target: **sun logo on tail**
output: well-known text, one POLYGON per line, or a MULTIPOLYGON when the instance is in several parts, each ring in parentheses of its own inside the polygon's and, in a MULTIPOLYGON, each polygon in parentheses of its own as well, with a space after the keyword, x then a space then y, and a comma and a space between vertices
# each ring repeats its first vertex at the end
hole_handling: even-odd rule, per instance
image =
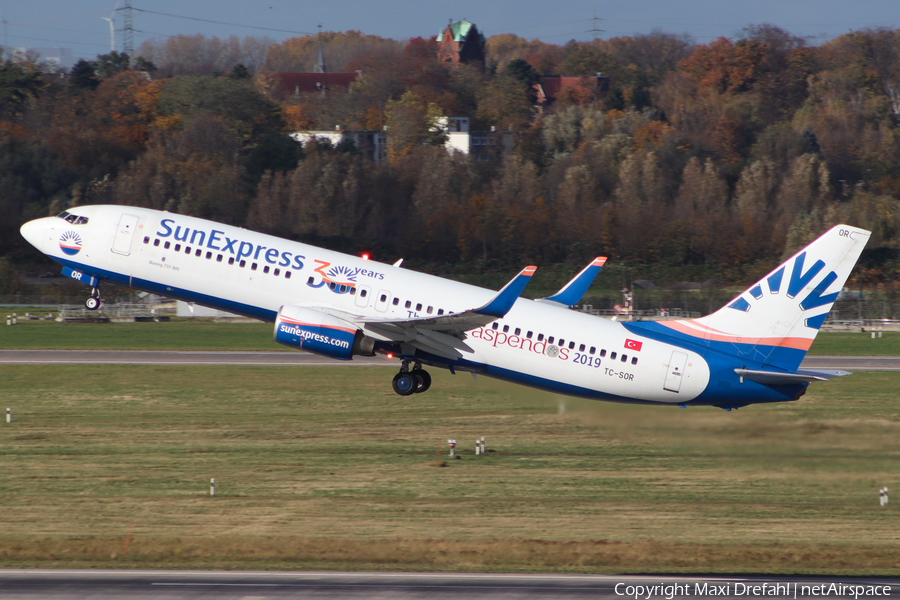
POLYGON ((59 245, 60 249, 67 255, 72 256, 76 255, 82 248, 82 238, 76 233, 71 231, 67 231, 60 236, 59 245))

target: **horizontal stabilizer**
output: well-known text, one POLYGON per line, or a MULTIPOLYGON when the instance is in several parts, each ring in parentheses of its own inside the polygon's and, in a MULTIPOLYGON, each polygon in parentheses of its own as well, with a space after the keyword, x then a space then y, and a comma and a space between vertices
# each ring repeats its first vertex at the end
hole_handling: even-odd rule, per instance
POLYGON ((759 370, 735 368, 734 372, 739 376, 764 385, 789 385, 806 382, 826 381, 832 378, 849 375, 853 373, 840 370, 800 370, 792 373, 786 372, 776 372, 759 370))
POLYGON ((554 295, 536 300, 539 302, 551 302, 559 304, 566 307, 570 307, 578 303, 582 298, 607 260, 607 257, 597 257, 554 295))

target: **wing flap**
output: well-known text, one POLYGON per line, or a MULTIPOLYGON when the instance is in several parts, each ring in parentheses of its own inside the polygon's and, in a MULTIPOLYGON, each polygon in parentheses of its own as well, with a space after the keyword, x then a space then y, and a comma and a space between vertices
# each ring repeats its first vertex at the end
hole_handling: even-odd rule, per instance
POLYGON ((464 342, 466 331, 484 326, 506 315, 518 299, 536 269, 534 266, 528 266, 509 282, 487 303, 480 307, 462 312, 443 315, 400 319, 390 319, 352 314, 327 308, 328 313, 350 321, 370 336, 381 341, 407 344, 435 355, 454 360, 463 357, 463 352, 474 353, 473 349, 464 342))

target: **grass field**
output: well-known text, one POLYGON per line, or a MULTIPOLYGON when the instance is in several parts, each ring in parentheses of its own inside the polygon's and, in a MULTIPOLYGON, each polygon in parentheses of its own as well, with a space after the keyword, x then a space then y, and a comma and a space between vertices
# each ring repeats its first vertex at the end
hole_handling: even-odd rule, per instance
POLYGON ((644 407, 570 400, 468 376, 437 372, 430 392, 405 399, 392 394, 385 369, 92 366, 0 366, 3 405, 13 407, 14 423, 0 423, 0 567, 34 566, 296 569, 303 568, 523 571, 900 574, 896 505, 878 507, 878 488, 898 490, 900 415, 896 399, 900 373, 863 373, 817 386, 798 402, 726 412, 711 408, 644 407), (446 460, 448 437, 459 440, 462 459, 446 460), (472 445, 486 435, 489 455, 475 458, 472 445), (218 496, 209 497, 209 478, 216 477, 218 496))
MULTIPOLYGON (((50 321, 20 321, 19 325, 12 327, 0 326, 0 349, 102 349, 125 350, 197 350, 220 351, 229 350, 252 351, 295 351, 287 347, 274 343, 272 339, 272 325, 267 323, 216 323, 210 320, 177 320, 160 323, 112 323, 102 324, 58 323, 50 321)), ((872 340, 869 333, 825 333, 818 336, 810 351, 810 355, 900 355, 900 333, 884 333, 882 338, 872 340)))

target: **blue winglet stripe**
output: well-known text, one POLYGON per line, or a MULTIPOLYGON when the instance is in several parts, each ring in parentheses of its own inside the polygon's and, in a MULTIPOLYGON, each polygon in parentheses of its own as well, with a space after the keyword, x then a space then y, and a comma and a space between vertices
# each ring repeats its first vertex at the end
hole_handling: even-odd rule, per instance
POLYGON ((598 257, 566 285, 555 294, 542 300, 552 301, 567 306, 572 306, 580 301, 590 286, 605 263, 606 257, 598 257))
POLYGON ((521 294, 536 269, 536 266, 528 266, 502 289, 489 303, 482 307, 474 310, 473 312, 484 315, 501 318, 507 314, 521 294))

